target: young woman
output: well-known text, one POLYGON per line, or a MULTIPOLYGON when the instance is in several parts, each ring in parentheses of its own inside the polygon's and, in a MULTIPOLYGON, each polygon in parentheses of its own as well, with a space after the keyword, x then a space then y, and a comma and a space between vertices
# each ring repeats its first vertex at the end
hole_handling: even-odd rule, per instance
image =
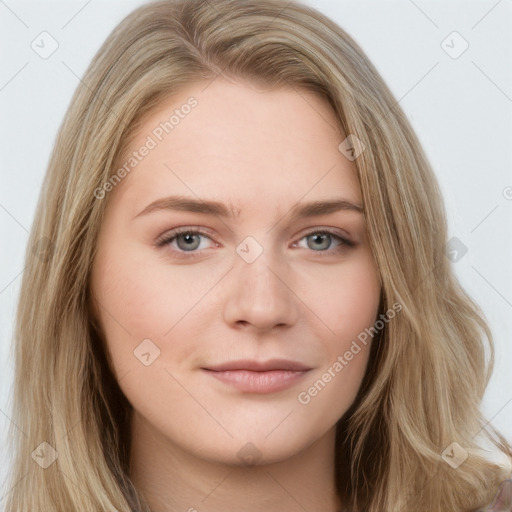
POLYGON ((484 442, 511 458, 512 448, 483 418, 478 409, 492 369, 492 337, 480 311, 456 282, 445 249, 447 237, 443 205, 434 175, 411 127, 384 82, 357 44, 338 26, 312 8, 279 0, 171 0, 148 4, 136 10, 114 30, 95 57, 76 92, 57 139, 31 233, 16 325, 15 422, 25 434, 16 437, 16 457, 6 511, 279 511, 367 512, 506 510, 511 465, 490 461, 484 442))

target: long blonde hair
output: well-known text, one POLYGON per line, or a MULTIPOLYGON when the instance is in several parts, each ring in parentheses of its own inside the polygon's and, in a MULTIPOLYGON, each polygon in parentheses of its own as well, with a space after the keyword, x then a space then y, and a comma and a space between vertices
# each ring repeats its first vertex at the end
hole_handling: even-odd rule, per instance
POLYGON ((12 442, 15 453, 6 512, 119 511, 146 510, 129 477, 131 407, 116 382, 92 312, 89 281, 98 233, 108 197, 100 201, 93 193, 112 176, 122 152, 143 118, 165 98, 193 82, 222 74, 275 87, 292 86, 296 91, 311 90, 329 102, 345 134, 355 135, 366 148, 355 161, 366 214, 368 234, 382 280, 382 312, 398 301, 404 309, 384 328, 372 347, 367 372, 356 400, 337 425, 335 482, 342 501, 352 511, 470 511, 489 503, 504 476, 501 467, 479 456, 479 435, 512 457, 511 448, 503 437, 486 424, 479 408, 495 360, 491 334, 480 310, 459 286, 445 252, 447 233, 443 203, 433 172, 407 119, 385 83, 358 45, 335 23, 309 6, 283 0, 171 0, 151 3, 136 9, 113 31, 94 58, 75 93, 60 130, 47 171, 29 241, 15 327, 15 373, 12 442), (440 454, 455 441, 470 456, 455 470, 440 454), (56 460, 45 469, 35 462, 37 455, 56 460))

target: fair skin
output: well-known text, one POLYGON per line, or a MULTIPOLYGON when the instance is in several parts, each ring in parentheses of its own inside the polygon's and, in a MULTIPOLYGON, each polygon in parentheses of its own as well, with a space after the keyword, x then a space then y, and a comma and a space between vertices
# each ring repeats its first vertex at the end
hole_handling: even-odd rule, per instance
POLYGON ((378 313, 380 282, 367 237, 361 196, 354 164, 337 149, 344 137, 328 104, 309 92, 285 88, 271 90, 249 83, 219 77, 212 82, 194 83, 167 100, 144 119, 126 154, 139 150, 155 129, 193 96, 199 103, 159 142, 142 160, 108 195, 108 204, 98 241, 92 276, 92 287, 97 312, 121 389, 133 406, 131 478, 155 512, 201 511, 216 512, 232 511, 334 512, 342 508, 334 484, 334 448, 336 424, 353 402, 366 370, 370 345, 365 346, 337 373, 332 366, 364 329, 373 325, 378 313), (277 358, 302 364, 302 371, 274 373, 288 383, 280 389, 267 388, 255 371, 221 372, 224 376, 241 375, 249 390, 213 376, 212 366, 243 359, 264 363, 277 358), (153 202, 173 195, 225 204, 229 215, 174 210, 166 207, 144 209, 153 202), (344 208, 314 216, 293 217, 294 209, 311 201, 344 200, 344 208), (297 399, 332 368, 320 391, 308 393, 309 401, 297 399), (178 227, 204 232, 187 236, 170 233, 178 227), (144 353, 147 366, 133 353, 144 353), (238 209, 238 215, 231 216, 230 208, 238 209))

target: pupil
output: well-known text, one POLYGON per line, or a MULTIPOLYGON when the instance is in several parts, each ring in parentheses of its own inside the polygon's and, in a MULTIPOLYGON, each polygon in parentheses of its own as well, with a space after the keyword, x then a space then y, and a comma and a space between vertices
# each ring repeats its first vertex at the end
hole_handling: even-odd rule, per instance
POLYGON ((322 238, 324 238, 328 236, 325 234, 316 234, 318 235, 314 235, 314 239, 315 243, 320 244, 321 246, 322 242, 322 238))
POLYGON ((188 233, 185 233, 180 235, 181 240, 184 242, 183 246, 189 246, 191 249, 194 244, 194 238, 196 235, 188 233))

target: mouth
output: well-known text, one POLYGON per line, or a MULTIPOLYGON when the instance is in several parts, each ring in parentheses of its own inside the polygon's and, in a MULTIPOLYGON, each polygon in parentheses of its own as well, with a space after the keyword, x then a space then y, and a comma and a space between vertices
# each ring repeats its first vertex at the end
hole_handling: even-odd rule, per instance
POLYGON ((245 393, 255 393, 260 394, 273 393, 287 389, 297 384, 312 368, 294 361, 274 359, 266 362, 261 362, 249 360, 232 361, 218 365, 200 368, 210 376, 220 381, 245 393))

